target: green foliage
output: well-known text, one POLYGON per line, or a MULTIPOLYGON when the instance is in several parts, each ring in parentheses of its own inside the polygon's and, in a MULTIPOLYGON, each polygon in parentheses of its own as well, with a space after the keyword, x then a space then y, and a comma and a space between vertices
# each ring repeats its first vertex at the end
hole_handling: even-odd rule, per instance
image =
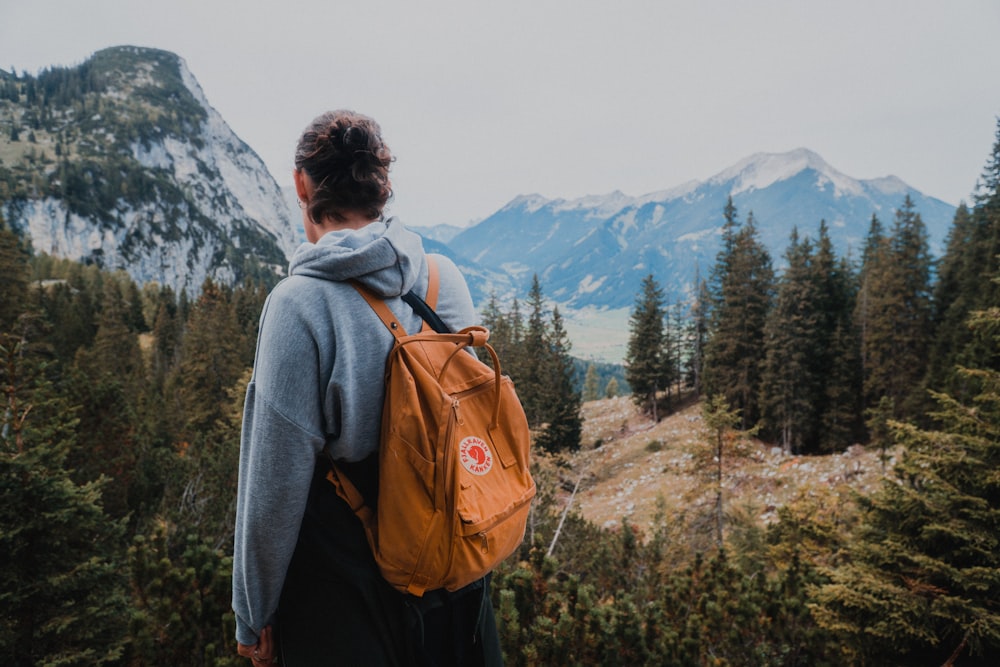
POLYGON ((246 334, 241 331, 231 290, 208 280, 202 287, 202 291, 192 310, 181 346, 179 363, 167 379, 168 389, 176 398, 180 420, 175 431, 181 441, 190 442, 199 434, 207 432, 222 416, 228 390, 252 362, 252 353, 245 341, 246 334))
POLYGON ((538 276, 535 274, 527 303, 529 310, 527 323, 524 327, 523 348, 521 355, 523 361, 518 369, 518 375, 513 377, 519 388, 520 397, 530 424, 534 427, 547 423, 548 404, 552 396, 549 382, 550 378, 545 362, 548 357, 550 330, 544 298, 538 276))
POLYGON ((129 551, 129 566, 134 594, 132 619, 129 624, 132 659, 147 665, 190 665, 194 667, 235 667, 246 663, 236 655, 235 632, 235 617, 230 607, 232 559, 217 548, 209 545, 196 535, 180 533, 163 523, 154 526, 149 536, 138 535, 129 551))
POLYGON ((104 665, 116 663, 122 655, 126 638, 120 620, 127 607, 124 582, 120 568, 120 547, 124 525, 106 515, 100 503, 105 479, 78 485, 70 476, 67 457, 72 450, 76 408, 58 395, 45 377, 46 368, 23 337, 1 334, 0 339, 0 384, 3 388, 4 409, 0 413, 0 562, 5 563, 0 572, 0 652, 14 664, 104 665))
POLYGON ((817 436, 819 400, 821 393, 821 376, 811 373, 813 360, 822 351, 820 333, 821 318, 824 314, 819 296, 819 285, 811 274, 814 255, 811 242, 807 239, 800 241, 794 229, 786 255, 788 267, 780 278, 776 300, 767 322, 767 348, 761 386, 768 434, 779 442, 786 452, 802 453, 806 449, 815 450, 815 440, 817 436))
POLYGON ((1000 369, 1000 354, 980 332, 967 326, 967 320, 973 312, 1000 306, 1000 286, 989 278, 995 278, 1000 270, 1000 119, 998 119, 996 139, 979 184, 974 206, 970 209, 963 204, 957 209, 949 235, 946 251, 938 266, 938 278, 934 291, 933 309, 934 336, 925 386, 932 390, 943 391, 961 400, 968 400, 979 391, 977 382, 957 371, 959 366, 1000 369))
POLYGON ((490 341, 503 365, 503 370, 513 380, 535 438, 534 444, 546 452, 571 451, 579 448, 582 423, 580 412, 582 400, 577 379, 578 362, 570 355, 571 345, 558 308, 548 311, 539 280, 535 275, 528 301, 531 310, 527 322, 523 321, 518 301, 514 300, 511 311, 503 313, 493 295, 483 312, 482 324, 490 330, 490 341))
MULTIPOLYGON (((528 558, 497 573, 494 580, 493 594, 506 665, 701 665, 840 665, 832 639, 810 620, 805 589, 813 574, 798 560, 768 573, 733 563, 724 550, 706 558, 698 554, 688 566, 666 572, 655 565, 659 556, 656 548, 636 541, 636 535, 625 523, 618 533, 605 533, 596 547, 604 559, 622 558, 621 576, 609 590, 585 574, 567 571, 563 563, 534 549, 528 558)), ((614 568, 611 560, 602 560, 603 567, 614 568)))
POLYGON ((896 214, 890 237, 882 236, 878 222, 874 218, 865 251, 861 275, 861 290, 856 308, 856 319, 861 332, 861 351, 865 408, 876 407, 884 396, 892 400, 895 418, 912 418, 918 415, 924 404, 921 388, 926 371, 931 334, 930 285, 931 260, 928 250, 926 228, 908 196, 896 214))
POLYGON ((729 459, 745 456, 746 442, 749 437, 755 434, 756 430, 744 431, 739 430, 739 425, 742 421, 739 410, 731 408, 723 396, 711 396, 704 402, 702 410, 705 428, 704 438, 708 446, 699 448, 695 453, 692 463, 696 471, 710 489, 714 498, 711 511, 715 548, 722 548, 724 544, 724 504, 725 472, 729 459))
POLYGON ((852 276, 847 264, 836 260, 825 222, 821 221, 818 242, 815 247, 808 237, 800 241, 796 229, 793 233, 786 255, 788 265, 778 282, 777 298, 766 323, 766 356, 762 375, 761 398, 765 416, 764 433, 769 440, 779 442, 786 452, 812 454, 845 449, 860 438, 860 369, 852 319, 853 299, 852 276))
POLYGON ((709 333, 709 310, 711 306, 711 298, 706 281, 700 278, 700 272, 696 276, 697 293, 690 310, 689 334, 690 344, 690 354, 686 368, 686 381, 693 391, 694 396, 700 396, 703 392, 703 386, 705 351, 709 333))
POLYGON ((590 360, 586 361, 573 357, 574 371, 573 386, 579 388, 583 402, 607 397, 608 385, 614 382, 615 395, 630 393, 630 388, 625 378, 624 367, 620 364, 590 360), (588 381, 590 385, 588 390, 588 381))
POLYGON ((618 396, 620 392, 619 384, 616 378, 611 378, 608 382, 605 388, 605 398, 613 398, 618 396))
POLYGON ((25 245, 12 230, 8 229, 0 213, 0 291, 3 295, 0 305, 0 331, 8 331, 13 328, 17 319, 25 308, 28 295, 28 250, 25 245))
POLYGON ((583 385, 581 397, 583 401, 592 401, 596 400, 600 397, 598 373, 594 362, 587 365, 586 374, 583 385))
POLYGON ((627 380, 632 389, 633 400, 649 415, 658 421, 657 398, 658 392, 665 390, 674 379, 671 375, 672 368, 666 354, 665 310, 663 292, 651 274, 643 280, 641 293, 637 298, 629 320, 629 338, 625 360, 627 380))
POLYGON ((545 417, 548 422, 538 435, 535 443, 544 450, 552 452, 563 451, 574 451, 579 449, 582 429, 581 396, 574 383, 574 362, 570 355, 570 343, 557 307, 552 313, 550 326, 543 363, 549 374, 549 385, 546 390, 549 402, 545 417))
POLYGON ((263 289, 251 284, 233 291, 211 288, 191 307, 167 290, 152 289, 141 292, 127 276, 40 255, 33 257, 14 241, 5 278, 24 276, 23 296, 5 303, 11 312, 0 335, 0 388, 4 390, 0 491, 0 558, 4 563, 0 593, 0 652, 17 664, 237 664, 230 607, 230 555, 242 402, 252 350, 246 339, 255 336, 263 289), (146 312, 154 313, 152 331, 147 333, 146 312), (191 439, 179 440, 184 427, 191 439), (135 542, 128 558, 125 545, 135 542))
MULTIPOLYGON (((850 561, 830 572, 831 582, 819 591, 817 618, 826 627, 848 637, 860 656, 876 665, 903 655, 909 664, 939 664, 965 653, 983 658, 1000 652, 1000 487, 996 472, 1000 467, 1000 374, 992 370, 963 370, 984 388, 969 405, 945 395, 936 395, 940 408, 934 416, 944 427, 938 431, 892 421, 889 425, 904 451, 892 478, 887 479, 877 493, 863 500, 864 518, 850 549, 850 561)), ((996 346, 1000 341, 1000 310, 979 313, 973 325, 985 330, 996 346)))
POLYGON ((765 328, 773 297, 774 277, 769 253, 760 242, 752 212, 741 227, 737 222, 735 209, 730 198, 724 212, 723 245, 713 268, 710 290, 711 301, 709 338, 705 345, 704 389, 709 395, 720 394, 743 416, 741 428, 747 429, 756 424, 761 416, 760 385, 766 351, 765 328))

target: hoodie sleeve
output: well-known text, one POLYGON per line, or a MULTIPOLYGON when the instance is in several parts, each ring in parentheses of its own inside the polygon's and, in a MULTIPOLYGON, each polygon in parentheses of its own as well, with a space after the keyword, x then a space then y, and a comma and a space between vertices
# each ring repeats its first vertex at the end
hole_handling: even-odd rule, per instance
POLYGON ((261 628, 273 621, 287 569, 294 551, 312 477, 315 460, 325 441, 321 424, 319 364, 317 347, 310 328, 286 292, 276 288, 263 309, 253 376, 247 390, 241 441, 233 565, 233 607, 237 620, 236 639, 243 644, 255 644, 261 628))

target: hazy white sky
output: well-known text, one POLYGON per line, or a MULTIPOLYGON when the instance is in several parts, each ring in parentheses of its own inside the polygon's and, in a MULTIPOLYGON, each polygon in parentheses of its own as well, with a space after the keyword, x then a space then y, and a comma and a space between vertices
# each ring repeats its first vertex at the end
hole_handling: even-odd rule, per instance
POLYGON ((331 108, 352 108, 376 117, 398 159, 394 169, 395 200, 390 210, 412 224, 465 223, 488 215, 519 194, 538 193, 555 199, 619 191, 636 196, 711 176, 752 153, 810 148, 847 175, 862 178, 896 175, 917 189, 953 204, 968 201, 992 147, 1000 111, 1000 3, 995 0, 594 1, 586 0, 439 1, 401 0, 283 0, 279 2, 212 0, 0 0, 0 67, 35 73, 46 66, 78 64, 101 47, 129 44, 167 49, 183 57, 210 101, 242 139, 259 153, 281 185, 290 184, 291 156, 299 132, 316 114, 331 108))

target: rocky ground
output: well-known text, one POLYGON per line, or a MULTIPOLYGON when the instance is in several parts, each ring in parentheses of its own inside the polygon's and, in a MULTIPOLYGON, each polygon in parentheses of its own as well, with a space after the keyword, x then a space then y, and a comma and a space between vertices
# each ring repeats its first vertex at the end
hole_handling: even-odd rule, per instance
MULTIPOLYGON (((711 505, 715 489, 704 477, 714 466, 699 403, 691 404, 657 423, 639 413, 628 396, 585 403, 582 450, 571 458, 562 475, 562 502, 571 500, 584 517, 601 526, 613 526, 626 517, 643 530, 648 528, 656 511, 658 497, 662 499, 667 516, 690 509, 695 505, 711 505)), ((759 441, 751 440, 732 445, 733 452, 724 455, 724 502, 728 510, 739 507, 765 522, 775 520, 777 508, 799 496, 821 494, 846 500, 852 489, 867 492, 876 488, 884 474, 879 452, 855 446, 843 453, 824 456, 794 456, 759 441)))

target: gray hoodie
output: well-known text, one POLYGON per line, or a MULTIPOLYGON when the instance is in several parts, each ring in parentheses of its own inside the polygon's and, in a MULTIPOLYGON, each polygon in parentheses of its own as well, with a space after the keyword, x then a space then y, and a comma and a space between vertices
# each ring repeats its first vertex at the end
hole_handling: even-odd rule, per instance
MULTIPOLYGON (((392 219, 385 223, 375 222, 361 229, 326 233, 317 243, 300 245, 290 262, 289 275, 272 290, 262 311, 253 376, 247 389, 241 444, 233 568, 233 605, 237 622, 236 638, 242 644, 255 645, 260 629, 273 621, 286 571, 294 551, 317 456, 325 449, 336 459, 358 461, 377 449, 384 391, 382 374, 394 338, 347 280, 356 279, 383 297, 409 333, 419 331, 422 322, 399 297, 412 289, 424 297, 427 284, 427 264, 420 237, 392 219)), ((475 323, 475 313, 467 285, 455 265, 444 256, 434 256, 440 272, 440 288, 436 311, 454 331, 475 323)))

